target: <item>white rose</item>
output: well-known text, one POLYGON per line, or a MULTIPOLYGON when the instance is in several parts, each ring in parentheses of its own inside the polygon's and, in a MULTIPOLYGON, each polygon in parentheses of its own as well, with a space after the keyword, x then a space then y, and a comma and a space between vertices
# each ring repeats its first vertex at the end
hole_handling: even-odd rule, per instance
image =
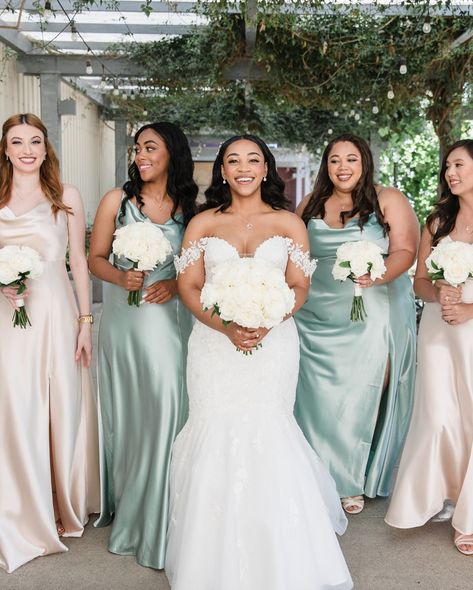
POLYGON ((12 268, 9 263, 2 260, 0 260, 0 283, 5 286, 18 280, 19 278, 19 273, 12 268))

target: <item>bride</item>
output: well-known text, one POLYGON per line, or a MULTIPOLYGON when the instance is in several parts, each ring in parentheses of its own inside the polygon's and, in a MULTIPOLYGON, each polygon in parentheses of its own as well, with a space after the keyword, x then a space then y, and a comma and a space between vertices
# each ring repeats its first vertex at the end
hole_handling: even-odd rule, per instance
POLYGON ((303 436, 292 416, 299 362, 299 342, 292 316, 272 329, 247 329, 234 323, 224 326, 220 318, 201 309, 200 296, 207 272, 216 264, 246 256, 264 259, 285 273, 286 282, 295 292, 295 311, 304 303, 314 265, 309 259, 306 229, 300 218, 285 210, 284 185, 277 173, 274 158, 265 143, 255 136, 245 135, 231 138, 222 144, 213 167, 212 184, 206 192, 205 210, 191 221, 185 234, 181 256, 176 259, 179 293, 197 320, 190 338, 187 371, 190 417, 174 444, 171 471, 171 499, 166 571, 173 590, 349 590, 352 582, 335 534, 345 532, 346 522, 333 481, 303 436))

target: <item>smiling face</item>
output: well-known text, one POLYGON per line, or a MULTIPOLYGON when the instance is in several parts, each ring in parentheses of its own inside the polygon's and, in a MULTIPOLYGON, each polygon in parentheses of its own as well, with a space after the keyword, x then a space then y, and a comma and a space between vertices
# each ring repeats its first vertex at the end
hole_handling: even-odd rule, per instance
POLYGON ((167 175, 170 157, 168 150, 164 141, 153 129, 147 128, 139 136, 135 145, 135 162, 138 168, 141 179, 145 182, 155 181, 162 177, 167 175))
POLYGON ((458 196, 462 196, 468 194, 473 194, 473 159, 466 148, 462 147, 458 147, 450 152, 446 161, 445 178, 452 194, 458 196))
POLYGON ((334 144, 329 153, 327 163, 328 175, 336 190, 340 192, 352 192, 358 183, 363 173, 362 160, 361 154, 357 147, 352 142, 346 141, 342 141, 334 144))
POLYGON ((6 148, 5 152, 15 170, 26 173, 38 172, 47 154, 44 135, 41 130, 32 125, 26 124, 12 126, 9 130, 6 137, 6 148))
POLYGON ((234 142, 229 145, 224 154, 221 169, 222 176, 227 182, 233 195, 250 196, 260 191, 262 179, 267 175, 267 165, 260 147, 252 141, 246 139, 242 139, 234 142))

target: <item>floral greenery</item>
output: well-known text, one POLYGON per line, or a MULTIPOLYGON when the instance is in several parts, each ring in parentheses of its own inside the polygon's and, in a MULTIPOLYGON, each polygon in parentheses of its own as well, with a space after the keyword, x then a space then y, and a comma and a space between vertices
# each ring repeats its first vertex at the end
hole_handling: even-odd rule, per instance
MULTIPOLYGON (((471 16, 456 11, 454 16, 443 16, 440 11, 454 9, 451 0, 402 0, 395 4, 401 14, 391 15, 389 4, 373 0, 371 13, 356 0, 348 6, 316 0, 268 0, 236 2, 218 0, 200 3, 200 12, 208 18, 208 27, 196 29, 192 34, 147 44, 125 44, 111 48, 116 53, 123 54, 144 67, 147 76, 135 82, 141 91, 114 98, 110 117, 123 116, 133 123, 156 119, 167 119, 177 123, 188 133, 226 134, 249 131, 285 145, 303 145, 316 154, 332 136, 350 130, 369 139, 379 135, 386 145, 386 153, 382 158, 382 182, 395 183, 414 201, 417 214, 423 221, 436 195, 438 149, 433 132, 437 134, 441 149, 461 136, 462 109, 473 104, 473 40, 455 44, 457 39, 471 28, 471 16), (255 79, 237 79, 228 73, 242 62, 261 75, 255 79), (245 42, 245 26, 257 34, 254 46, 245 42), (423 26, 429 17, 432 33, 423 33, 423 26), (400 65, 407 65, 407 73, 400 74, 400 65), (395 96, 388 98, 390 88, 395 96)), ((113 6, 114 0, 79 0, 76 4, 92 8, 96 2, 113 6)), ((151 1, 146 0, 141 9, 148 14, 152 9, 151 1)))
MULTIPOLYGON (((424 114, 431 119, 444 144, 457 137, 461 102, 472 71, 471 41, 452 47, 452 43, 472 25, 469 16, 431 16, 432 33, 426 34, 421 31, 430 7, 428 0, 406 1, 400 4, 410 11, 408 16, 385 15, 387 5, 379 4, 373 13, 362 12, 354 2, 350 10, 337 5, 329 10, 319 1, 291 2, 292 11, 283 10, 287 3, 267 0, 257 3, 257 16, 249 16, 250 2, 239 3, 240 14, 232 3, 221 1, 201 4, 201 9, 209 20, 208 28, 196 30, 193 34, 149 44, 126 44, 118 49, 145 67, 148 76, 141 82, 144 92, 134 101, 118 101, 118 110, 132 120, 140 117, 144 109, 150 118, 160 114, 172 115, 189 131, 205 128, 217 132, 247 129, 267 136, 280 135, 283 126, 286 143, 299 143, 302 132, 310 131, 308 144, 320 142, 329 125, 336 132, 357 125, 366 136, 373 129, 387 125, 396 131, 400 121, 424 114), (263 75, 263 79, 247 81, 226 79, 227 69, 245 57, 245 14, 248 25, 257 28, 256 41, 251 60, 263 75), (405 60, 408 74, 400 74, 399 69, 405 60), (390 86, 394 92, 394 100, 386 98, 390 86), (380 113, 373 116, 374 105, 380 113)), ((450 7, 448 1, 441 6, 450 7)))

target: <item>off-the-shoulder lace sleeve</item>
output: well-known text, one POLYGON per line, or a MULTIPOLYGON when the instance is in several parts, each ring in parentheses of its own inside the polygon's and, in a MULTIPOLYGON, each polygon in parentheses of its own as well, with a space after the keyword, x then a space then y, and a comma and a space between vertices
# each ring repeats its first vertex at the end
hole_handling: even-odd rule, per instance
POLYGON ((174 263, 176 270, 177 274, 182 274, 189 265, 193 265, 200 257, 202 253, 205 249, 207 242, 207 238, 200 238, 199 240, 190 242, 188 247, 181 250, 181 256, 174 255, 174 263))
POLYGON ((316 259, 311 259, 309 251, 303 251, 302 245, 294 243, 293 238, 286 238, 286 243, 290 260, 294 263, 295 266, 302 270, 303 274, 307 277, 311 277, 316 268, 317 264, 316 259))

